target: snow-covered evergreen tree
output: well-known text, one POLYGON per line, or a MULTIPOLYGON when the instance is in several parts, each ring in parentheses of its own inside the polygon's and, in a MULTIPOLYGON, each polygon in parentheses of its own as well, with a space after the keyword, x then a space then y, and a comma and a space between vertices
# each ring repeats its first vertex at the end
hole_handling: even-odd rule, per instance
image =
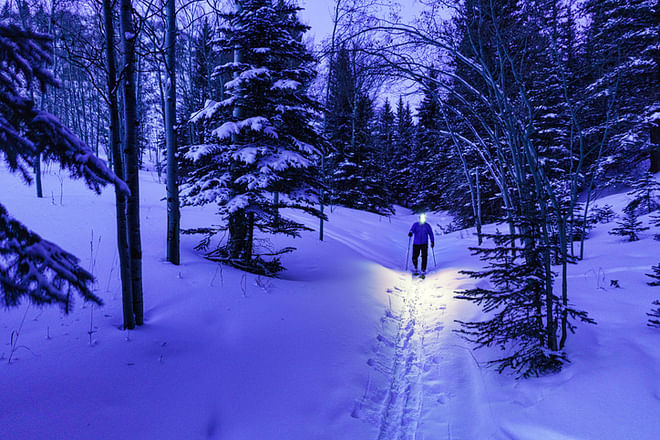
POLYGON ((606 204, 601 207, 594 205, 592 211, 593 220, 598 223, 608 223, 612 221, 617 217, 611 205, 606 204))
MULTIPOLYGON (((657 215, 651 215, 650 218, 650 224, 657 228, 660 228, 660 214, 655 214, 657 215)), ((653 235, 655 240, 660 240, 660 231, 653 235)))
POLYGON ((405 207, 409 207, 413 196, 417 191, 420 176, 413 171, 413 157, 415 149, 415 128, 411 110, 409 104, 404 102, 402 98, 400 97, 395 114, 395 125, 396 129, 395 133, 394 142, 393 161, 391 165, 393 170, 390 183, 395 202, 405 207))
POLYGON ((314 76, 312 55, 302 42, 300 37, 309 28, 301 24, 297 16, 299 8, 286 1, 273 3, 269 0, 245 0, 240 9, 225 16, 227 24, 217 42, 217 51, 237 53, 236 61, 217 66, 215 74, 233 73, 234 79, 225 84, 225 100, 218 102, 211 101, 196 117, 211 120, 225 109, 233 109, 232 116, 210 132, 213 137, 204 144, 189 148, 187 155, 195 161, 195 169, 188 175, 186 195, 188 203, 197 204, 216 203, 229 231, 228 242, 209 255, 258 272, 271 273, 277 269, 277 260, 270 266, 258 256, 254 249, 254 230, 296 236, 306 226, 280 215, 279 210, 283 208, 301 209, 316 216, 323 215, 313 206, 317 201, 319 184, 316 166, 319 155, 319 138, 314 125, 320 106, 308 93, 308 86, 314 76))
POLYGON ((429 74, 429 80, 424 90, 424 96, 417 110, 416 142, 413 154, 413 163, 412 168, 417 176, 418 186, 416 193, 411 196, 412 208, 418 211, 431 210, 437 211, 445 207, 444 200, 447 183, 445 178, 449 161, 449 145, 446 138, 440 135, 443 123, 439 107, 437 84, 438 73, 433 70, 429 74))
POLYGON ((530 96, 535 116, 534 131, 531 136, 537 150, 546 176, 557 184, 566 178, 567 171, 574 167, 579 159, 577 149, 573 145, 569 106, 566 100, 565 92, 574 98, 574 90, 564 90, 565 87, 572 87, 575 83, 575 29, 570 14, 561 3, 555 0, 538 0, 525 2, 526 9, 523 13, 526 17, 524 24, 529 40, 529 45, 535 45, 531 49, 534 66, 526 72, 530 79, 530 96))
POLYGON ((393 170, 392 165, 394 158, 395 117, 388 99, 386 99, 381 108, 377 111, 374 135, 375 150, 377 157, 378 170, 377 174, 383 179, 382 188, 385 193, 388 206, 391 206, 394 202, 394 198, 391 190, 393 170))
MULTIPOLYGON (((74 133, 67 128, 54 116, 38 108, 30 97, 29 89, 39 85, 42 89, 59 84, 47 67, 51 62, 51 38, 47 35, 30 31, 3 19, 0 23, 0 58, 2 62, 2 74, 0 78, 0 156, 12 172, 18 173, 28 182, 32 182, 31 169, 36 157, 40 154, 48 160, 58 162, 74 177, 83 178, 90 188, 98 192, 103 185, 110 183, 117 185, 120 191, 128 192, 126 184, 113 174, 74 133)), ((92 291, 93 276, 79 265, 79 259, 29 230, 9 214, 5 207, 0 204, 0 296, 3 304, 8 307, 15 306, 25 297, 35 304, 60 304, 68 313, 75 293, 100 305, 101 301, 92 291)))
MULTIPOLYGON (((488 318, 474 322, 459 321, 461 328, 457 331, 460 335, 482 347, 497 346, 507 353, 503 357, 488 362, 500 372, 509 369, 521 377, 537 376, 560 370, 566 359, 564 352, 550 348, 547 330, 547 301, 551 301, 555 315, 549 318, 557 324, 561 309, 571 318, 591 323, 595 322, 584 312, 568 307, 563 310, 558 297, 552 295, 548 296, 545 283, 544 250, 535 243, 533 236, 539 234, 539 223, 525 220, 517 223, 523 234, 484 234, 485 239, 493 240, 491 247, 470 248, 488 265, 480 271, 461 271, 471 277, 478 279, 488 279, 493 287, 489 288, 477 287, 457 292, 457 298, 471 301, 481 306, 488 318)), ((568 321, 569 329, 574 330, 574 324, 568 321)))
POLYGON ((379 165, 380 153, 377 143, 377 130, 373 128, 375 124, 374 106, 371 98, 359 87, 358 74, 356 70, 355 51, 342 46, 334 59, 325 116, 325 134, 331 146, 331 151, 328 157, 328 167, 330 171, 330 185, 334 202, 348 207, 386 214, 391 212, 391 205, 385 183, 385 178, 379 165))
MULTIPOLYGON (((651 311, 648 315, 650 317, 648 321, 648 325, 654 327, 660 328, 660 300, 656 300, 653 304, 657 306, 656 308, 651 311)), ((653 273, 646 275, 653 279, 653 281, 648 282, 648 285, 653 286, 660 286, 660 264, 652 267, 653 273)))
POLYGON ((619 226, 612 229, 609 233, 618 236, 627 237, 630 242, 639 240, 639 233, 649 229, 649 227, 642 226, 643 222, 639 220, 635 211, 636 205, 628 206, 624 211, 624 216, 622 220, 617 222, 619 226))
POLYGON ((660 205, 658 198, 660 198, 660 182, 656 181, 651 173, 648 172, 631 183, 632 189, 628 194, 633 197, 633 199, 628 206, 638 206, 642 208, 644 213, 651 213, 657 209, 660 205))
POLYGON ((647 158, 651 159, 650 171, 654 173, 660 171, 660 152, 656 141, 652 143, 651 134, 652 129, 658 130, 658 112, 660 108, 660 87, 657 88, 660 51, 658 44, 660 36, 660 21, 657 17, 657 2, 642 0, 588 0, 585 4, 585 10, 589 13, 590 21, 586 36, 586 64, 589 68, 589 89, 592 98, 587 101, 584 111, 589 117, 588 130, 592 135, 594 146, 607 131, 608 136, 603 153, 603 167, 620 174, 634 171, 634 165, 647 158), (607 119, 608 101, 616 92, 616 99, 611 117, 607 119))

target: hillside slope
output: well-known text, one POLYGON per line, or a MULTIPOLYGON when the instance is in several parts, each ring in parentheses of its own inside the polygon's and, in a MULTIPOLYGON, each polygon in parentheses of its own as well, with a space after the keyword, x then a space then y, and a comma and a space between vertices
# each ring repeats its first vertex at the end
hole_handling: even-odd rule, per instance
MULTIPOLYGON (((301 239, 274 238, 276 246, 290 245, 300 248, 282 259, 288 270, 278 279, 266 279, 208 262, 192 249, 199 238, 182 236, 182 266, 164 262, 166 216, 163 186, 148 173, 142 173, 142 211, 146 326, 134 331, 121 331, 121 301, 114 233, 114 196, 109 188, 99 197, 52 170, 44 177, 46 199, 35 199, 32 189, 2 169, 0 173, 0 198, 11 214, 45 237, 78 255, 98 277, 98 293, 106 303, 102 309, 79 303, 68 317, 57 309, 26 306, 3 312, 0 328, 0 391, 0 439, 287 439, 613 439, 660 439, 660 331, 645 325, 652 300, 660 298, 660 289, 647 286, 644 274, 657 262, 660 246, 649 230, 638 243, 625 243, 607 233, 613 224, 599 225, 587 242, 587 258, 571 268, 571 300, 594 317, 599 325, 581 325, 566 347, 572 363, 560 374, 521 382, 478 365, 494 353, 473 350, 452 332, 455 319, 469 319, 480 314, 474 306, 453 299, 453 291, 474 284, 458 271, 480 265, 466 248, 477 243, 468 230, 440 236, 437 226, 450 220, 442 215, 428 216, 437 233, 434 272, 422 283, 404 272, 408 230, 415 217, 401 210, 391 218, 336 207, 326 225, 326 241, 319 243, 316 232, 306 232, 301 239), (609 279, 618 279, 621 289, 609 288, 609 279)), ((183 228, 205 226, 217 222, 213 207, 183 209, 183 228)), ((617 194, 597 203, 611 203, 619 212, 627 196, 617 194)), ((316 220, 291 214, 315 226, 316 220)))

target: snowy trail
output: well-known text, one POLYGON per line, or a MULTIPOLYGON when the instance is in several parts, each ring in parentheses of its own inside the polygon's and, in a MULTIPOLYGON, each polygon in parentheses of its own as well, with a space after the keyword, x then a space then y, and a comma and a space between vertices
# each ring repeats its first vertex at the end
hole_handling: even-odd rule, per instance
MULTIPOLYGON (((354 220, 348 223, 332 221, 326 225, 326 236, 357 252, 364 258, 383 266, 391 275, 392 284, 387 288, 387 305, 374 335, 374 344, 367 363, 371 369, 362 395, 357 398, 351 415, 376 427, 375 440, 400 440, 496 438, 493 416, 488 406, 482 373, 466 343, 451 331, 455 326, 458 303, 452 297, 465 278, 459 274, 455 259, 461 254, 459 242, 449 242, 438 235, 437 267, 429 254, 431 271, 425 280, 412 279, 410 274, 402 271, 408 243, 407 231, 417 216, 396 216, 386 222, 380 222, 379 228, 354 220)), ((439 216, 438 221, 449 221, 439 216)))
POLYGON ((367 361, 372 369, 364 394, 358 401, 352 416, 378 426, 377 440, 466 439, 476 438, 488 425, 490 414, 483 409, 484 391, 479 369, 468 350, 458 349, 457 338, 448 329, 447 302, 453 294, 452 290, 441 285, 441 275, 431 273, 426 280, 410 279, 408 274, 401 274, 396 285, 388 290, 389 304, 382 319, 373 356, 367 361))

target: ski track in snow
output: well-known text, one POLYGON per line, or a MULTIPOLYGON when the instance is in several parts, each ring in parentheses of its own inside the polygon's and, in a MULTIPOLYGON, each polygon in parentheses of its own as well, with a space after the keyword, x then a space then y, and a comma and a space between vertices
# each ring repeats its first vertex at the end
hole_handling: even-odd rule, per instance
POLYGON ((440 286, 431 273, 426 280, 412 279, 403 275, 395 286, 387 290, 390 300, 390 304, 381 320, 381 327, 376 339, 373 356, 367 362, 372 369, 362 397, 357 401, 352 416, 377 426, 376 440, 470 439, 478 438, 478 429, 491 417, 481 409, 484 396, 479 370, 468 349, 456 349, 455 336, 445 329, 447 300, 454 292, 450 289, 440 286))
POLYGON ((431 354, 434 348, 432 343, 427 340, 427 335, 443 330, 441 325, 429 325, 422 313, 422 308, 431 304, 423 304, 430 301, 422 296, 422 281, 418 280, 409 281, 402 277, 399 285, 387 290, 390 295, 390 304, 381 320, 381 329, 376 339, 375 357, 368 359, 368 364, 373 368, 368 381, 363 398, 357 403, 353 416, 367 421, 378 426, 378 440, 401 439, 416 439, 420 419, 422 414, 425 394, 423 376, 433 358, 431 354))

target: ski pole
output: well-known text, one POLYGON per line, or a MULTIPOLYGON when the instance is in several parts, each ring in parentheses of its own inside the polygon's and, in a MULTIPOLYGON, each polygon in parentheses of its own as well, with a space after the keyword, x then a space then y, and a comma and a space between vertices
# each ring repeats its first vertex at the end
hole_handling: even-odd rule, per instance
POLYGON ((435 254, 434 247, 432 247, 432 250, 434 262, 434 267, 437 267, 437 263, 435 254))
POLYGON ((408 264, 409 256, 410 249, 411 237, 409 237, 409 241, 407 251, 406 260, 405 269, 407 272, 408 268, 408 264))

